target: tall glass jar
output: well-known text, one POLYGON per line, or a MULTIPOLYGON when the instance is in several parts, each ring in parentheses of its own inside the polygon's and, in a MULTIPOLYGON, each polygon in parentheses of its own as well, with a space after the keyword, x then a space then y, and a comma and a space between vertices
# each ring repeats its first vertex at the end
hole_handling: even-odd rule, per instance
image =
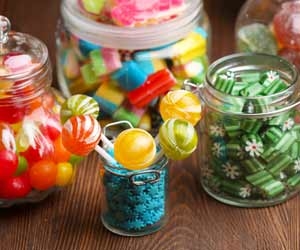
POLYGON ((109 230, 117 234, 127 236, 138 236, 147 235, 157 231, 167 222, 168 214, 168 159, 164 155, 145 170, 131 171, 113 166, 109 163, 104 161, 104 165, 101 167, 102 187, 102 205, 101 216, 104 226, 109 230))
POLYGON ((61 7, 62 20, 58 26, 57 37, 57 69, 60 88, 66 96, 77 93, 84 93, 93 97, 101 106, 101 121, 111 121, 128 120, 135 127, 140 127, 156 134, 161 120, 158 110, 159 98, 172 88, 180 88, 184 79, 189 78, 196 82, 202 82, 207 68, 210 39, 210 25, 206 14, 203 9, 202 0, 169 1, 165 7, 156 4, 162 4, 161 1, 146 1, 141 5, 136 1, 104 1, 104 7, 99 15, 91 15, 82 10, 82 4, 77 3, 86 1, 68 0, 63 0, 61 7), (122 23, 115 21, 115 10, 123 9, 124 19, 122 23), (135 24, 123 23, 127 21, 133 21, 136 12, 142 13, 138 20, 135 24), (163 10, 156 13, 154 6, 158 6, 163 10), (146 20, 146 15, 156 14, 151 18, 146 20), (167 13, 167 18, 160 18, 167 13))
POLYGON ((299 92, 300 84, 296 67, 280 57, 263 54, 237 54, 222 58, 213 63, 209 68, 204 86, 199 90, 204 106, 204 113, 200 128, 203 134, 201 158, 202 159, 201 176, 202 185, 207 193, 216 199, 227 204, 244 207, 262 207, 277 204, 285 201, 300 191, 300 146, 299 142, 300 134, 300 103, 299 92), (233 83, 231 92, 226 92, 224 86, 233 83), (274 92, 274 85, 279 86, 279 91, 274 92))
POLYGON ((300 70, 300 32, 299 28, 300 24, 300 0, 267 0, 263 1, 259 0, 248 0, 241 9, 236 22, 236 40, 237 50, 241 52, 252 52, 265 53, 282 56, 294 64, 300 70))
POLYGON ((0 16, 0 141, 0 207, 8 207, 15 204, 29 202, 36 202, 42 200, 51 192, 70 183, 74 173, 74 164, 77 160, 62 146, 61 135, 61 125, 59 117, 60 105, 62 98, 58 93, 51 89, 52 75, 51 65, 49 61, 47 48, 41 41, 29 35, 10 31, 10 24, 7 18, 0 16))

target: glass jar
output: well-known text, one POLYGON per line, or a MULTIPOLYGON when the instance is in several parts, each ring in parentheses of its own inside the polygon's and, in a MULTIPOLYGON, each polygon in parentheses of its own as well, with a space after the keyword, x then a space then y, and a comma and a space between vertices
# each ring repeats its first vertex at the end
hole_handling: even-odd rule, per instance
MULTIPOLYGON (((82 10, 82 6, 75 0, 63 0, 61 6, 62 22, 58 25, 57 38, 57 63, 59 84, 62 91, 66 96, 78 93, 82 93, 92 96, 99 104, 101 108, 101 114, 99 118, 102 121, 114 121, 127 120, 135 127, 143 128, 156 134, 161 120, 158 110, 159 98, 172 88, 180 88, 184 79, 190 78, 195 82, 202 82, 207 68, 210 39, 210 25, 206 14, 203 9, 202 0, 173 1, 179 8, 171 7, 166 13, 173 13, 166 20, 162 20, 157 17, 164 14, 164 10, 156 14, 145 23, 138 22, 129 27, 125 24, 113 23, 112 12, 117 8, 129 8, 128 4, 134 8, 141 8, 143 15, 156 12, 151 4, 163 4, 158 1, 147 1, 140 7, 138 1, 122 2, 114 1, 115 5, 111 6, 113 1, 105 1, 103 14, 105 18, 93 15, 85 15, 82 10)), ((129 19, 126 15, 131 12, 124 11, 123 14, 129 19)))
POLYGON ((236 40, 237 50, 241 52, 249 52, 266 53, 281 56, 293 63, 300 70, 300 32, 299 28, 300 22, 300 0, 267 0, 263 1, 259 0, 248 0, 241 9, 236 22, 236 40))
POLYGON ((200 96, 204 105, 204 115, 201 124, 201 130, 203 134, 201 160, 201 183, 207 193, 216 199, 227 204, 244 207, 261 207, 273 205, 283 202, 299 192, 300 188, 300 148, 299 140, 300 136, 299 95, 299 82, 297 70, 293 65, 280 57, 263 54, 237 54, 222 58, 213 63, 208 70, 205 84, 200 90, 200 96), (231 92, 224 91, 225 86, 234 82, 231 92), (277 92, 269 91, 277 84, 281 85, 277 92), (223 77, 225 72, 228 77, 223 77))
POLYGON ((63 146, 61 140, 61 125, 59 117, 60 106, 59 102, 64 100, 57 91, 51 89, 52 73, 46 46, 39 40, 29 35, 10 31, 10 24, 7 18, 0 16, 0 86, 0 170, 0 207, 7 207, 15 204, 40 201, 56 189, 70 183, 73 176, 73 167, 76 160, 63 146))
POLYGON ((120 235, 129 236, 137 236, 148 235, 161 229, 167 221, 168 213, 168 160, 164 155, 145 170, 132 171, 122 168, 118 168, 105 161, 103 166, 101 166, 102 187, 102 206, 101 215, 102 221, 105 227, 112 232, 120 235))

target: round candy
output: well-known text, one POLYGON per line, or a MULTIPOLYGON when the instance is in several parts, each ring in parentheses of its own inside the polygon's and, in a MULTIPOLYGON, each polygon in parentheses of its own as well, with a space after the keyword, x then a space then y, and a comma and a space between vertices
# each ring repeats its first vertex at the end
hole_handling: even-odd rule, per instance
POLYGON ((160 128, 159 133, 159 138, 160 144, 166 156, 171 159, 176 160, 180 160, 185 158, 192 154, 192 152, 196 149, 198 141, 197 133, 195 129, 192 124, 185 120, 177 119, 170 119, 165 121, 160 128))
POLYGON ((274 17, 273 21, 274 31, 279 42, 283 47, 291 48, 296 49, 300 49, 300 28, 299 30, 300 24, 300 1, 290 1, 292 2, 287 2, 282 4, 282 8, 274 17))
POLYGON ((71 183, 73 176, 73 168, 71 163, 66 162, 62 162, 57 165, 57 169, 56 184, 58 186, 65 186, 71 183))
POLYGON ((83 8, 82 9, 89 13, 96 15, 99 15, 101 12, 103 8, 106 1, 104 0, 79 0, 79 6, 83 8))
POLYGON ((201 116, 201 104, 198 97, 190 91, 184 90, 176 90, 172 91, 169 91, 162 99, 160 103, 160 113, 164 121, 169 120, 167 119, 174 118, 183 119, 188 121, 194 125, 200 120, 201 116))
POLYGON ((263 24, 258 23, 254 23, 243 27, 239 30, 237 35, 238 41, 238 47, 239 51, 246 52, 255 52, 266 53, 276 55, 277 53, 277 44, 275 39, 273 35, 267 26, 263 24))
POLYGON ((81 115, 77 116, 72 116, 64 125, 62 131, 62 141, 65 148, 73 154, 84 156, 88 154, 96 147, 100 140, 101 136, 101 128, 97 120, 91 115, 81 115))
POLYGON ((2 149, 4 150, 0 150, 0 181, 12 177, 16 171, 18 166, 18 159, 17 155, 13 152, 8 150, 2 149))
POLYGON ((154 139, 147 131, 141 129, 135 128, 131 128, 133 129, 128 129, 121 132, 117 137, 114 143, 114 155, 116 160, 126 168, 132 170, 140 170, 146 168, 151 165, 154 159, 156 152, 156 145, 154 139))
POLYGON ((54 186, 56 182, 57 170, 57 166, 53 161, 45 160, 41 160, 33 165, 30 169, 29 172, 30 182, 32 187, 38 190, 46 190, 54 186))
POLYGON ((92 98, 88 96, 79 94, 72 96, 65 101, 62 105, 60 113, 61 117, 61 120, 64 124, 70 117, 74 116, 83 115, 91 115, 95 118, 97 118, 99 114, 99 106, 97 102, 92 98))
POLYGON ((1 182, 0 193, 0 197, 3 198, 8 199, 12 199, 21 198, 26 196, 30 193, 31 189, 29 178, 27 173, 26 173, 21 176, 16 177, 12 177, 6 180, 2 183, 1 182))

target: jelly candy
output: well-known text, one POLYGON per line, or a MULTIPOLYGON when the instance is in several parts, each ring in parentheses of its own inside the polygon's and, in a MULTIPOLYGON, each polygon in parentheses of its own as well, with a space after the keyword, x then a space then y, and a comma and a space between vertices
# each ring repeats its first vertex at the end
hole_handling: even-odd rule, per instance
POLYGON ((5 149, 1 150, 0 151, 0 181, 8 178, 12 177, 15 172, 16 172, 18 165, 18 159, 17 155, 13 152, 5 149))
POLYGON ((68 185, 72 181, 73 175, 73 168, 72 164, 71 164, 67 162, 61 162, 57 164, 57 168, 56 185, 59 186, 64 186, 68 185))
POLYGON ((191 155, 194 150, 196 149, 198 141, 197 133, 195 129, 192 124, 185 120, 179 119, 169 119, 163 123, 159 130, 159 141, 162 148, 166 156, 171 159, 176 160, 180 160, 185 158, 191 155))
POLYGON ((239 50, 245 52, 256 52, 272 54, 276 55, 277 53, 277 44, 275 39, 273 35, 267 26, 263 24, 259 23, 254 23, 243 27, 238 31, 237 38, 237 45, 239 50))
POLYGON ((17 177, 12 177, 3 181, 4 182, 0 184, 0 197, 3 198, 8 199, 12 199, 21 198, 26 196, 30 193, 31 189, 29 178, 27 173, 17 177))
POLYGON ((287 2, 282 4, 282 8, 274 17, 273 22, 274 30, 276 37, 281 45, 284 47, 296 49, 300 49, 300 1, 293 1, 291 2, 287 2))
POLYGON ((114 155, 116 160, 126 168, 132 170, 138 170, 146 168, 151 165, 154 159, 156 152, 156 145, 154 139, 147 131, 138 128, 129 129, 125 130, 118 135, 114 143, 114 155))

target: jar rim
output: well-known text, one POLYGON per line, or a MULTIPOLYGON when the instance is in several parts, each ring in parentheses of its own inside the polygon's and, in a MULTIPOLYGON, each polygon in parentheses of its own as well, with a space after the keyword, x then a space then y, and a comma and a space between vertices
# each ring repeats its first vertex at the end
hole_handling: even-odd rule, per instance
MULTIPOLYGON (((203 88, 204 89, 200 94, 202 99, 204 99, 205 103, 215 110, 223 113, 245 117, 259 118, 267 114, 271 116, 284 112, 300 104, 300 95, 297 93, 296 88, 300 88, 298 81, 298 72, 295 66, 286 60, 278 56, 261 53, 236 53, 221 58, 212 63, 209 67, 206 75, 206 79, 203 88), (290 86, 286 89, 278 93, 273 94, 266 96, 254 96, 249 97, 241 96, 236 96, 224 93, 218 90, 214 87, 213 80, 213 73, 218 66, 227 62, 241 60, 245 60, 251 57, 258 57, 264 59, 276 60, 280 63, 288 68, 292 76, 289 80, 290 86), (246 113, 234 111, 228 111, 223 110, 217 105, 214 106, 205 96, 204 90, 208 94, 214 97, 218 97, 221 102, 224 100, 228 101, 233 104, 233 103, 237 103, 242 100, 251 101, 264 101, 268 104, 275 104, 280 101, 286 100, 288 97, 288 100, 278 109, 253 113, 246 113)), ((228 67, 227 70, 232 70, 233 67, 228 67)), ((234 68, 238 66, 238 63, 234 64, 234 68)), ((246 62, 243 66, 247 66, 246 62)), ((272 68, 271 70, 277 71, 272 68)))
POLYGON ((152 25, 144 27, 121 27, 97 22, 83 15, 78 8, 77 0, 63 0, 61 7, 61 11, 64 23, 67 29, 76 36, 92 43, 106 47, 131 50, 153 48, 169 44, 185 37, 192 29, 196 27, 197 23, 200 18, 203 7, 203 3, 202 0, 187 0, 188 7, 184 10, 182 14, 172 20, 156 25, 152 25))

